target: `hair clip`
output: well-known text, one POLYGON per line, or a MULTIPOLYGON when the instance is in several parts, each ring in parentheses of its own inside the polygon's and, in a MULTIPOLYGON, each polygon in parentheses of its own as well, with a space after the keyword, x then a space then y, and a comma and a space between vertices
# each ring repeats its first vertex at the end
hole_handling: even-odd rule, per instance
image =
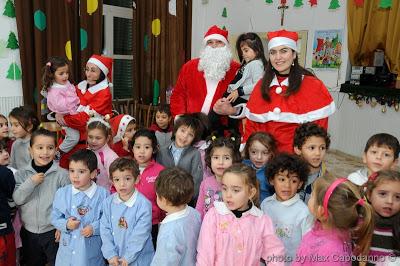
POLYGON ((357 202, 356 204, 362 206, 364 206, 365 203, 365 199, 364 198, 360 198, 357 202))
POLYGON ((215 136, 213 136, 211 137, 212 141, 214 141, 218 138, 215 136))
POLYGON ((46 66, 51 67, 51 62, 47 62, 46 65, 46 66))
POLYGON ((111 127, 109 123, 105 121, 104 120, 104 119, 97 117, 93 117, 89 119, 87 123, 87 125, 92 124, 90 123, 96 122, 100 123, 107 127, 109 129, 111 129, 111 127))
POLYGON ((368 177, 369 182, 370 181, 375 181, 379 175, 379 173, 377 172, 373 173, 368 177))
POLYGON ((237 140, 234 138, 236 137, 234 137, 229 138, 233 141, 237 140))

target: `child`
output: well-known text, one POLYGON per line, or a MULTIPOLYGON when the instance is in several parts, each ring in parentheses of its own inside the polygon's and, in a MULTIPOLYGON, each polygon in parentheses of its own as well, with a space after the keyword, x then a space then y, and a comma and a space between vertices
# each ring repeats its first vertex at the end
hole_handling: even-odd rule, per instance
POLYGON ((172 120, 172 116, 170 110, 169 105, 159 105, 156 112, 156 122, 151 125, 149 129, 155 131, 158 143, 160 147, 160 148, 167 147, 171 144, 171 138, 173 129, 171 121, 172 120))
MULTIPOLYGON (((235 77, 232 81, 224 95, 229 102, 234 106, 241 104, 247 103, 251 93, 256 83, 263 77, 264 69, 267 64, 267 61, 264 54, 264 50, 262 42, 259 36, 256 33, 251 32, 247 33, 244 33, 239 36, 236 43, 236 49, 238 54, 239 60, 242 64, 235 77)), ((209 115, 213 130, 217 130, 221 134, 223 133, 219 121, 219 116, 216 112, 212 110, 209 115)), ((235 131, 235 133, 239 134, 239 120, 230 118, 228 120, 228 128, 235 131)))
POLYGON ((135 184, 135 188, 147 198, 152 204, 152 238, 154 246, 156 245, 158 230, 158 226, 164 215, 162 211, 157 204, 155 188, 155 183, 161 170, 165 169, 161 164, 156 163, 154 159, 158 149, 157 140, 153 130, 141 129, 134 134, 132 142, 133 146, 132 150, 135 160, 139 167, 140 173, 138 179, 138 183, 135 184))
POLYGON ((52 225, 61 231, 60 246, 57 253, 56 262, 57 265, 105 265, 101 251, 100 224, 100 218, 102 214, 101 206, 108 193, 103 187, 97 186, 94 180, 97 174, 97 159, 95 154, 91 150, 83 149, 76 152, 70 156, 69 177, 71 184, 57 190, 53 204, 51 219, 52 225))
POLYGON ((368 180, 368 176, 376 172, 383 170, 394 170, 398 163, 398 159, 400 150, 400 146, 399 142, 397 138, 389 134, 385 133, 380 133, 374 135, 370 137, 366 144, 362 158, 363 162, 367 167, 360 169, 355 172, 351 173, 348 177, 350 181, 359 186, 364 185, 368 180))
MULTIPOLYGON (((47 98, 47 105, 51 112, 62 114, 77 114, 77 109, 80 103, 79 99, 76 92, 75 86, 70 83, 69 78, 69 63, 65 58, 59 57, 50 57, 47 62, 43 70, 42 82, 43 84, 42 94, 47 98)), ((64 139, 59 146, 59 150, 60 154, 68 152, 79 142, 80 136, 79 131, 70 127, 62 127, 66 134, 64 139)), ((48 117, 50 121, 51 118, 49 113, 48 117)))
POLYGON ((29 145, 32 132, 36 130, 40 123, 34 111, 30 107, 26 106, 15 107, 10 113, 9 116, 11 127, 11 131, 13 135, 16 139, 13 144, 11 150, 10 166, 18 170, 30 164, 32 159, 29 152, 29 145))
POLYGON ((195 189, 194 200, 198 198, 200 184, 203 178, 203 171, 200 152, 195 148, 192 145, 200 140, 203 129, 201 122, 195 117, 189 114, 186 114, 179 117, 175 122, 172 138, 173 142, 169 147, 161 148, 157 156, 157 162, 166 167, 170 167, 177 166, 188 172, 193 177, 195 189))
POLYGON ((329 175, 316 179, 314 186, 308 205, 310 211, 316 219, 314 226, 303 238, 296 254, 296 261, 291 265, 318 265, 322 262, 326 265, 351 265, 352 247, 351 231, 357 248, 354 254, 363 256, 367 254, 373 230, 373 208, 361 196, 358 188, 345 178, 335 178, 329 175))
POLYGON ((14 141, 14 139, 10 138, 9 135, 9 130, 8 121, 6 117, 4 115, 0 114, 0 140, 4 140, 6 142, 7 146, 7 151, 10 155, 11 151, 11 148, 14 141))
POLYGON ((109 178, 109 168, 111 164, 118 156, 109 146, 108 143, 111 137, 111 127, 107 122, 102 119, 98 118, 92 118, 88 121, 87 128, 87 138, 88 148, 92 150, 96 154, 98 165, 98 173, 96 183, 105 188, 109 192, 111 188, 111 182, 109 178))
POLYGON ((268 177, 269 182, 275 190, 275 194, 267 198, 262 202, 261 207, 262 211, 272 219, 276 234, 282 241, 285 247, 286 254, 285 261, 289 263, 294 261, 297 248, 303 236, 311 229, 313 222, 313 218, 308 209, 306 204, 300 199, 298 192, 307 180, 309 170, 307 164, 297 156, 282 153, 270 161, 264 175, 268 177))
POLYGON ((132 160, 127 158, 117 158, 110 166, 110 178, 117 191, 106 199, 103 205, 103 214, 100 221, 100 235, 103 243, 101 248, 103 255, 107 260, 109 265, 116 266, 121 265, 125 266, 130 265, 149 265, 154 255, 154 250, 151 238, 152 211, 150 202, 139 192, 135 189, 135 185, 138 181, 139 171, 137 164, 132 160))
POLYGON ((206 155, 205 159, 207 167, 211 169, 213 175, 205 177, 201 183, 199 191, 199 196, 196 205, 196 210, 198 210, 202 219, 208 210, 213 207, 214 201, 222 201, 221 181, 224 171, 234 163, 240 162, 240 154, 238 150, 238 143, 234 137, 228 138, 218 138, 212 135, 210 144, 206 151, 206 155))
POLYGON ((205 159, 205 152, 209 145, 209 141, 207 141, 207 140, 211 134, 210 130, 211 128, 207 115, 201 112, 197 112, 195 113, 191 113, 192 116, 196 118, 201 122, 203 129, 203 133, 201 137, 200 136, 200 140, 193 144, 193 147, 197 148, 200 152, 203 170, 203 179, 209 176, 213 175, 210 168, 206 166, 205 159))
POLYGON ((120 114, 110 119, 110 123, 112 128, 113 138, 113 143, 112 148, 116 154, 120 157, 131 157, 132 155, 129 149, 129 143, 132 139, 136 131, 136 119, 129 115, 120 114))
POLYGON ((275 236, 272 220, 252 203, 258 200, 258 186, 255 171, 248 166, 241 164, 235 164, 225 170, 222 179, 222 190, 223 202, 214 202, 214 208, 211 208, 206 214, 201 228, 197 251, 197 265, 259 265, 261 258, 268 262, 268 265, 283 265, 284 246, 277 236, 275 236))
POLYGON ((294 152, 305 160, 308 164, 310 170, 308 178, 305 184, 303 190, 299 194, 301 199, 307 204, 312 192, 312 185, 315 181, 318 178, 325 175, 326 171, 326 167, 324 161, 325 156, 330 144, 330 137, 327 132, 325 128, 322 127, 315 123, 309 122, 300 125, 295 131, 293 144, 294 148, 294 152))
POLYGON ((157 203, 167 214, 166 218, 161 223, 157 243, 157 249, 151 265, 157 266, 166 265, 195 265, 196 261, 196 251, 197 241, 201 225, 201 221, 199 213, 191 207, 187 205, 192 198, 194 191, 194 184, 191 176, 186 172, 176 167, 172 167, 161 171, 156 183, 157 203))
POLYGON ((272 136, 265 132, 255 132, 251 134, 246 143, 244 150, 244 158, 243 163, 250 166, 255 169, 258 181, 260 185, 260 203, 266 198, 272 195, 273 193, 272 189, 267 179, 265 174, 266 168, 267 163, 275 156, 276 152, 276 145, 275 141, 272 136))
POLYGON ((400 256, 400 213, 400 174, 398 171, 388 170, 383 171, 379 171, 375 174, 371 175, 366 185, 367 187, 367 195, 368 199, 375 211, 375 226, 374 233, 372 237, 371 245, 369 255, 369 263, 375 263, 379 261, 385 260, 385 257, 393 257, 390 259, 393 259, 400 256))
POLYGON ((13 196, 14 202, 20 207, 21 218, 23 226, 20 233, 22 241, 22 248, 24 259, 31 265, 43 265, 47 262, 51 265, 55 264, 56 255, 59 244, 55 242, 56 238, 56 231, 51 222, 51 217, 50 217, 52 205, 56 192, 59 188, 69 184, 68 172, 60 167, 53 161, 55 156, 57 143, 55 133, 41 128, 32 133, 29 150, 33 160, 23 168, 17 171, 15 175, 16 187, 13 196))

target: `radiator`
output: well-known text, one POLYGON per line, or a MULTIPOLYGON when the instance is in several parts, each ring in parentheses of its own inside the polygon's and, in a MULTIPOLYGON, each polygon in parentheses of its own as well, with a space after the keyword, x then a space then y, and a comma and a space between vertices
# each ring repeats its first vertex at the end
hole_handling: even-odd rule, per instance
POLYGON ((21 96, 11 96, 9 97, 0 97, 0 114, 2 114, 7 117, 8 117, 8 115, 13 108, 23 105, 23 97, 21 96))

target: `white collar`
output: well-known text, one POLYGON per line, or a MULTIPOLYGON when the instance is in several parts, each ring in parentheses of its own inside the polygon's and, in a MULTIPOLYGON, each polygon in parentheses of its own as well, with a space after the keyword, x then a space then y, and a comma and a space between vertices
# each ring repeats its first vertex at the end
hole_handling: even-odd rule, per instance
POLYGON ((124 201, 119 197, 118 193, 115 193, 114 196, 113 202, 116 204, 124 204, 128 207, 132 207, 136 201, 138 193, 136 189, 135 190, 131 197, 126 201, 124 201))
POLYGON ((274 201, 272 200, 276 201, 285 206, 290 206, 294 204, 301 199, 300 198, 300 197, 298 193, 296 193, 293 197, 288 200, 284 201, 279 201, 276 197, 276 193, 274 194, 266 200, 269 201, 274 201))
POLYGON ((276 74, 270 84, 270 87, 274 86, 278 86, 282 85, 287 86, 289 85, 289 79, 287 78, 285 79, 279 84, 278 80, 276 74))
POLYGON ((95 182, 92 182, 90 187, 84 191, 83 191, 76 189, 72 184, 72 195, 79 194, 77 193, 82 192, 86 194, 86 196, 87 196, 91 199, 94 195, 97 189, 97 186, 95 182))
POLYGON ((187 204, 186 206, 183 210, 169 214, 165 217, 161 223, 162 224, 164 224, 187 216, 189 212, 189 207, 187 204))
POLYGON ((68 86, 70 86, 70 82, 68 81, 67 80, 66 84, 63 85, 56 82, 53 82, 52 87, 53 88, 64 88, 68 86))
MULTIPOLYGON (((222 215, 232 214, 233 215, 232 211, 227 208, 224 202, 214 201, 214 206, 217 212, 222 215)), ((242 216, 248 215, 252 215, 257 217, 261 217, 263 214, 264 213, 253 204, 251 209, 243 213, 242 216)))
POLYGON ((93 94, 97 92, 107 88, 109 87, 109 83, 108 83, 107 79, 105 79, 99 83, 95 85, 90 87, 87 90, 87 82, 88 81, 84 80, 78 84, 78 88, 80 89, 83 94, 85 94, 86 90, 93 94))

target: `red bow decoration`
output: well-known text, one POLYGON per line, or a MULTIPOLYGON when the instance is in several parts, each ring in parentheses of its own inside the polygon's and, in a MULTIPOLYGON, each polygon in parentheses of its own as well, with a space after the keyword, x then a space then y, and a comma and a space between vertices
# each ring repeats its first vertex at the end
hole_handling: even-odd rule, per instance
POLYGON ((369 182, 370 181, 375 181, 379 175, 379 173, 377 172, 373 173, 368 177, 369 182))
POLYGON ((317 0, 309 0, 309 2, 311 6, 311 7, 315 5, 316 7, 317 3, 317 0))
POLYGON ((364 0, 354 0, 355 6, 358 7, 363 7, 364 3, 364 0))

